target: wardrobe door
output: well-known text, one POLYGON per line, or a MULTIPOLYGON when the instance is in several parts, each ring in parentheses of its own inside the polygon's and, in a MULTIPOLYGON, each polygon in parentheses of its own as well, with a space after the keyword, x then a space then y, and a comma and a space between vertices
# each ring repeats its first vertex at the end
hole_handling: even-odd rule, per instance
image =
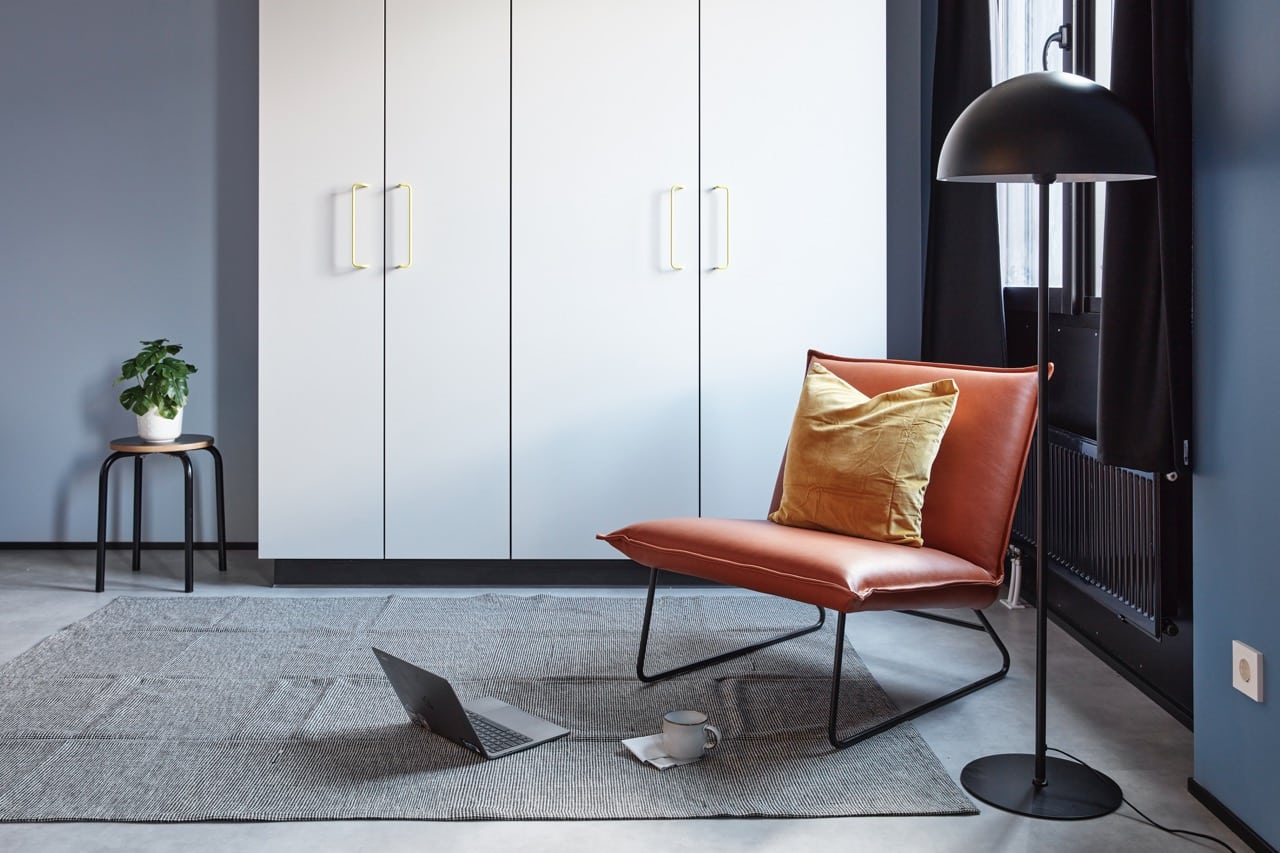
POLYGON ((259 329, 259 553, 264 558, 366 558, 383 556, 383 293, 382 206, 383 0, 260 0, 259 329))
POLYGON ((510 13, 508 0, 387 0, 386 199, 386 556, 390 558, 505 558, 509 556, 509 463, 510 13))
POLYGON ((515 558, 602 558, 616 555, 593 536, 640 519, 697 513, 697 215, 697 0, 513 0, 512 537, 515 558))
POLYGON ((707 516, 760 517, 767 511, 799 394, 809 347, 849 356, 883 357, 885 350, 886 296, 885 227, 885 5, 844 0, 702 0, 702 359, 702 513, 707 516))

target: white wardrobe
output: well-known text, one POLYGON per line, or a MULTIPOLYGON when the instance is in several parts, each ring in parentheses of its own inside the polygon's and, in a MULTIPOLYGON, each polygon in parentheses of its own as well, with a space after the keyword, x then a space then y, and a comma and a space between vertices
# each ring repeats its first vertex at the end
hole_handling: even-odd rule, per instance
POLYGON ((288 559, 564 559, 613 557, 593 536, 639 519, 678 515, 762 516, 768 505, 810 346, 847 355, 885 354, 885 37, 883 5, 814 0, 260 0, 260 555, 288 559))
POLYGON ((509 557, 509 7, 504 0, 264 0, 260 4, 259 540, 261 556, 287 558, 509 557))

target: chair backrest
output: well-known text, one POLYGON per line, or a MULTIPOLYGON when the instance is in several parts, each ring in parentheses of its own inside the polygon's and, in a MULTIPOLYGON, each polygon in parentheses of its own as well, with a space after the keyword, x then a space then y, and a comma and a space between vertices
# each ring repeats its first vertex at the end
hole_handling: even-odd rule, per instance
MULTIPOLYGON (((1003 578, 1003 562, 1034 429, 1037 398, 1037 368, 995 368, 902 361, 842 358, 810 350, 810 361, 815 360, 868 396, 903 387, 944 378, 953 378, 959 389, 956 406, 932 467, 922 512, 922 535, 926 546, 952 553, 988 570, 996 579, 1003 578)), ((770 511, 777 508, 781 499, 782 477, 780 472, 770 511)))

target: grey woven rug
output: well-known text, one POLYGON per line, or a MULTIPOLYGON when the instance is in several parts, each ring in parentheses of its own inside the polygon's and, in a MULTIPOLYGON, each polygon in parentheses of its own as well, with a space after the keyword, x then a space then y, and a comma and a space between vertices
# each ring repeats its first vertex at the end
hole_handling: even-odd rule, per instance
MULTIPOLYGON (((239 598, 120 598, 0 667, 0 821, 104 820, 145 821, 356 819, 559 819, 970 814, 975 810, 910 724, 843 751, 834 751, 824 738, 832 633, 826 630, 666 683, 644 686, 633 675, 642 602, 634 599, 488 596, 475 597, 239 598), (462 697, 494 695, 572 729, 571 737, 489 763, 409 723, 371 652, 372 644, 448 676, 462 697), (680 707, 704 709, 725 735, 715 754, 698 764, 660 771, 634 761, 619 740, 657 731, 663 711, 680 707)), ((813 610, 770 598, 668 597, 660 600, 649 654, 653 668, 715 652, 812 619, 813 610)), ((843 711, 850 727, 885 714, 892 705, 854 653, 847 654, 843 711)))

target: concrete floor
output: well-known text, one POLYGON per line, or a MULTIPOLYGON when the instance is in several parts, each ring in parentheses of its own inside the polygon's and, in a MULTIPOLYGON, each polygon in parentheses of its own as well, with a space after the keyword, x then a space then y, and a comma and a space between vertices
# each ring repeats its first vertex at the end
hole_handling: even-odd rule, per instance
MULTIPOLYGON (((89 823, 0 824, 0 851, 33 851, 291 851, 601 851, 793 851, 806 849, 944 851, 1168 851, 1222 848, 1207 841, 1174 837, 1143 823, 1128 806, 1104 818, 1079 822, 1039 821, 1015 816, 978 803, 982 814, 970 817, 532 822, 331 821, 327 822, 166 824, 89 823)), ((1249 849, 1185 791, 1192 769, 1192 734, 1130 685, 1051 624, 1049 647, 1049 744, 1067 750, 1112 776, 1132 803, 1163 824, 1218 836, 1241 853, 1249 849)), ((112 596, 181 596, 181 552, 148 551, 140 575, 129 572, 128 551, 110 552, 106 594, 93 594, 93 551, 0 551, 0 660, 10 660, 50 634, 106 604, 112 596)), ((1012 652, 1013 666, 1007 679, 918 720, 916 726, 955 778, 970 759, 993 753, 1030 751, 1033 747, 1034 612, 1030 609, 1010 611, 997 604, 986 612, 1012 652)), ((993 653, 981 635, 898 614, 860 614, 850 618, 850 640, 888 691, 902 704, 994 668, 993 653), (934 677, 941 664, 950 669, 947 679, 934 677)), ((643 596, 640 589, 576 588, 272 588, 270 563, 249 552, 231 552, 229 573, 219 576, 212 551, 197 552, 196 596, 468 595, 478 593, 643 596)), ((642 602, 637 601, 636 624, 623 629, 638 632, 642 602)))

